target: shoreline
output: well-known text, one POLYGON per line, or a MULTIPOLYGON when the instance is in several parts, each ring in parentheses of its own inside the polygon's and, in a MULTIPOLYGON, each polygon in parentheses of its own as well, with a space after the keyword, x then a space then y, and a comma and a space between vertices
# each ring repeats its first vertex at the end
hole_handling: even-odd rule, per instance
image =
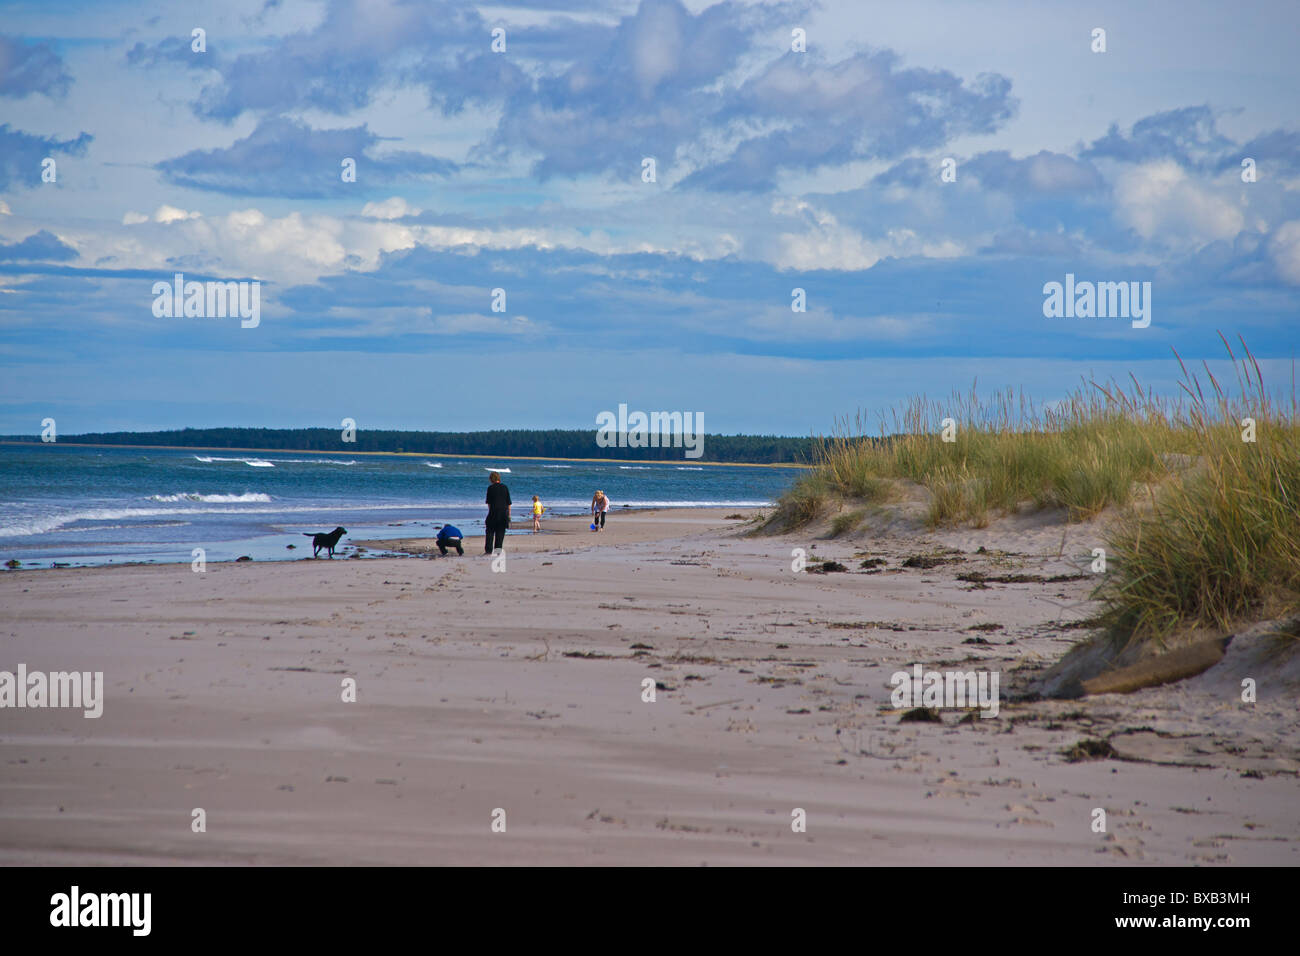
MULTIPOLYGON (((574 515, 544 516, 542 532, 531 533, 531 515, 520 521, 512 521, 511 530, 523 533, 507 534, 502 550, 508 553, 546 553, 554 550, 644 543, 671 539, 684 529, 694 529, 703 524, 742 527, 768 508, 722 506, 714 507, 691 506, 678 508, 631 508, 609 512, 605 529, 597 533, 590 530, 590 516, 574 515), (729 515, 739 516, 733 522, 729 515)), ((358 547, 396 552, 415 557, 438 556, 435 537, 401 537, 393 539, 358 540, 352 543, 358 547)), ((470 547, 469 541, 483 541, 484 534, 471 534, 464 537, 466 556, 482 549, 470 547)))
MULTIPOLYGON (((608 543, 623 543, 661 540, 653 534, 621 534, 606 538, 611 528, 631 517, 636 528, 646 516, 677 513, 687 514, 687 523, 698 524, 697 516, 724 518, 723 513, 740 515, 745 523, 772 506, 690 506, 676 507, 626 507, 610 512, 604 533, 589 532, 590 517, 580 515, 559 515, 543 517, 543 531, 536 535, 531 532, 531 514, 522 522, 511 522, 515 533, 506 535, 507 551, 535 552, 575 546, 568 536, 590 535, 585 544, 592 546, 608 543)), ((334 558, 314 558, 307 554, 272 560, 251 558, 247 561, 207 559, 204 564, 211 566, 246 564, 273 565, 299 563, 303 561, 354 560, 368 561, 409 559, 438 554, 435 537, 399 536, 391 538, 348 539, 342 542, 334 558)), ((89 570, 102 568, 183 567, 192 565, 192 558, 181 556, 173 561, 107 561, 92 563, 61 562, 39 564, 23 562, 22 566, 11 568, 0 564, 0 575, 23 572, 89 570)), ((464 536, 466 555, 478 550, 467 545, 471 541, 482 541, 484 534, 477 532, 464 536)))

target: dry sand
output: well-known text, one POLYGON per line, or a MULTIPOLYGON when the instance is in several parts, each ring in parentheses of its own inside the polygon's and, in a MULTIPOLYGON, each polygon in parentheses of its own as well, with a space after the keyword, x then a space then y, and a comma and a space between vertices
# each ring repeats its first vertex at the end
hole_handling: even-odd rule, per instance
POLYGON ((889 675, 912 664, 1000 670, 1004 689, 1057 657, 1085 632, 1060 625, 1089 615, 1090 580, 975 586, 957 574, 1069 576, 1086 569, 1094 531, 1039 516, 983 530, 927 535, 905 526, 847 542, 810 536, 744 537, 730 509, 612 514, 602 535, 587 532, 585 519, 550 519, 546 535, 509 537, 504 574, 468 539, 466 557, 210 564, 202 575, 185 565, 25 571, 0 575, 5 637, 0 669, 104 671, 107 702, 97 721, 72 710, 0 710, 0 863, 457 864, 1300 864, 1296 769, 1300 768, 1295 690, 1261 684, 1258 704, 1240 703, 1236 675, 1215 671, 1178 685, 1067 702, 1005 703, 997 718, 902 724, 890 704, 889 675), (1069 762, 1061 753, 1085 738, 1107 738, 1127 758, 1069 762), (793 548, 847 564, 849 573, 792 573, 793 548), (901 567, 906 557, 948 547, 953 561, 927 569, 901 567), (654 704, 641 701, 645 677, 661 683, 654 704), (793 809, 807 811, 807 833, 791 832, 793 809), (192 809, 206 810, 206 833, 191 832, 192 809), (357 702, 342 701, 342 681, 356 678, 357 702), (1096 807, 1107 810, 1107 833, 1091 830, 1096 807), (506 833, 492 832, 495 809, 506 811, 506 833), (860 569, 865 557, 885 559, 884 568, 860 569))

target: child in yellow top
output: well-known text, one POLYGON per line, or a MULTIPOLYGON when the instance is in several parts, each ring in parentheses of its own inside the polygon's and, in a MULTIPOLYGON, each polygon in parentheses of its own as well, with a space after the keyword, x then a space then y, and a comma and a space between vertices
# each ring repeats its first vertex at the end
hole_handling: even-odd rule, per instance
POLYGON ((539 500, 538 496, 534 495, 532 500, 533 526, 533 532, 535 533, 541 530, 540 525, 540 519, 545 509, 539 500))

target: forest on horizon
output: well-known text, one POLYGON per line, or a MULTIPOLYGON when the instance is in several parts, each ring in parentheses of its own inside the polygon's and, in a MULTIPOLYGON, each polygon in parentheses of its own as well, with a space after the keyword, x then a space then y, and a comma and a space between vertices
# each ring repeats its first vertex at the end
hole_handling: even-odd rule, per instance
MULTIPOLYGON (((220 427, 148 431, 99 432, 57 436, 60 442, 73 444, 170 446, 268 451, 373 452, 551 458, 575 458, 780 464, 805 464, 812 460, 816 439, 781 436, 704 435, 700 458, 686 458, 684 447, 600 447, 592 430, 546 430, 512 429, 460 432, 357 429, 352 442, 344 442, 340 428, 288 428, 284 429, 220 427)), ((40 436, 6 436, 5 441, 40 443, 40 436)))

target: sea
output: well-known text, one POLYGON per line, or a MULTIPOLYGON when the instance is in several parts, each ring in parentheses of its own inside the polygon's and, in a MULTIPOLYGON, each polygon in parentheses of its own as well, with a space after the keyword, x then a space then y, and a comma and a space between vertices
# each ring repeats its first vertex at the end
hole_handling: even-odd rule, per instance
MULTIPOLYGON (((86 566, 119 563, 192 563, 199 548, 205 561, 296 560, 311 555, 311 542, 303 534, 348 528, 344 541, 431 537, 447 522, 469 535, 482 535, 489 471, 499 471, 515 502, 511 535, 531 530, 531 497, 537 494, 552 515, 588 514, 595 489, 602 489, 612 502, 608 522, 617 522, 619 511, 630 508, 749 507, 771 504, 799 476, 798 468, 703 465, 688 461, 643 463, 566 460, 388 455, 74 446, 47 443, 0 445, 0 565, 11 567, 86 566)), ((365 557, 384 556, 384 550, 367 550, 365 557)))

